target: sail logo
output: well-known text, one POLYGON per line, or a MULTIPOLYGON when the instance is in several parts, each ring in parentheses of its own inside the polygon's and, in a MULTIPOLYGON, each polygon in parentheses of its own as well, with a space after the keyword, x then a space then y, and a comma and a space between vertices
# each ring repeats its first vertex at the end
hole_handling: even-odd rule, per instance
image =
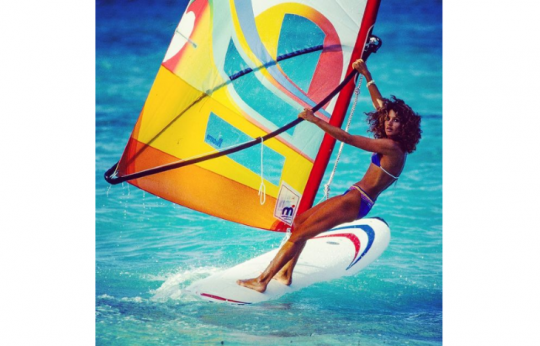
POLYGON ((292 225, 297 209, 298 204, 300 200, 301 196, 297 191, 284 182, 282 182, 278 195, 276 206, 274 212, 274 217, 280 220, 289 225, 292 225))
POLYGON ((223 139, 220 134, 217 139, 211 135, 209 134, 207 134, 206 137, 206 141, 212 144, 216 147, 220 149, 223 142, 223 139))
POLYGON ((290 206, 292 207, 286 207, 282 209, 282 216, 287 217, 292 217, 294 215, 294 211, 295 205, 290 206))

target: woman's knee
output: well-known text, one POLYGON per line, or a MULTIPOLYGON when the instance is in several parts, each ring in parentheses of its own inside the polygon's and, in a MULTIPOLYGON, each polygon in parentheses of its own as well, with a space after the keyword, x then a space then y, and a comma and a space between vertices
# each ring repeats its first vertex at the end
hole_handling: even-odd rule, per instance
POLYGON ((300 229, 302 225, 306 219, 306 218, 301 215, 300 216, 296 218, 293 222, 292 227, 293 230, 300 229))
POLYGON ((306 242, 309 238, 303 231, 302 233, 302 228, 298 228, 293 231, 288 241, 297 244, 302 244, 306 242))

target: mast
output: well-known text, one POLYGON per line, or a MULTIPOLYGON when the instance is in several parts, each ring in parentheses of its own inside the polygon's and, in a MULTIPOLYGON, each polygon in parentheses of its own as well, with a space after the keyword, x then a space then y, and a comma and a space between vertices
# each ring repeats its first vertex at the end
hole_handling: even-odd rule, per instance
MULTIPOLYGON (((298 207, 297 216, 313 206, 314 200, 335 145, 336 140, 325 133, 320 149, 314 162, 314 166, 308 179, 304 193, 298 207)), ((351 63, 361 57, 364 58, 363 50, 372 29, 375 23, 381 0, 368 0, 365 11, 364 19, 362 22, 358 37, 353 50, 347 71, 348 75, 352 70, 351 63)), ((354 83, 348 83, 339 95, 336 104, 335 108, 329 123, 334 126, 341 127, 343 123, 350 101, 354 88, 354 83)))

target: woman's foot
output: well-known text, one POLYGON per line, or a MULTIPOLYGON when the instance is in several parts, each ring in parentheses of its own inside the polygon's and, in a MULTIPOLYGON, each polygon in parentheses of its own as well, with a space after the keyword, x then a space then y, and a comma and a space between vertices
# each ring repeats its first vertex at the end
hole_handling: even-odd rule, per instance
POLYGON ((266 288, 266 285, 262 283, 256 278, 252 279, 242 280, 237 280, 237 284, 241 286, 246 287, 252 289, 261 293, 265 292, 266 288))
POLYGON ((289 286, 291 283, 292 282, 291 277, 284 274, 280 272, 280 273, 277 274, 272 278, 282 284, 289 286))
POLYGON ((273 279, 281 283, 282 284, 289 286, 291 284, 292 280, 292 275, 289 274, 289 272, 288 268, 289 264, 288 264, 283 268, 275 275, 274 275, 273 279))

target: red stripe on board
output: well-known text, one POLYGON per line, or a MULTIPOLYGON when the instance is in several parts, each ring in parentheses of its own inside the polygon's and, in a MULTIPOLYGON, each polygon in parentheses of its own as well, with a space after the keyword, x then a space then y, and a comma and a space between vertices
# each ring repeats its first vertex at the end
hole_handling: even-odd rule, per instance
POLYGON ((213 299, 214 299, 227 302, 242 304, 251 304, 251 303, 239 301, 228 299, 214 295, 203 293, 202 293, 199 295, 204 296, 213 299))
POLYGON ((360 250, 361 244, 359 238, 355 235, 351 233, 346 233, 348 234, 336 234, 320 236, 319 236, 312 239, 317 239, 331 237, 344 237, 350 240, 351 240, 355 247, 355 254, 351 263, 352 264, 355 260, 360 250))

